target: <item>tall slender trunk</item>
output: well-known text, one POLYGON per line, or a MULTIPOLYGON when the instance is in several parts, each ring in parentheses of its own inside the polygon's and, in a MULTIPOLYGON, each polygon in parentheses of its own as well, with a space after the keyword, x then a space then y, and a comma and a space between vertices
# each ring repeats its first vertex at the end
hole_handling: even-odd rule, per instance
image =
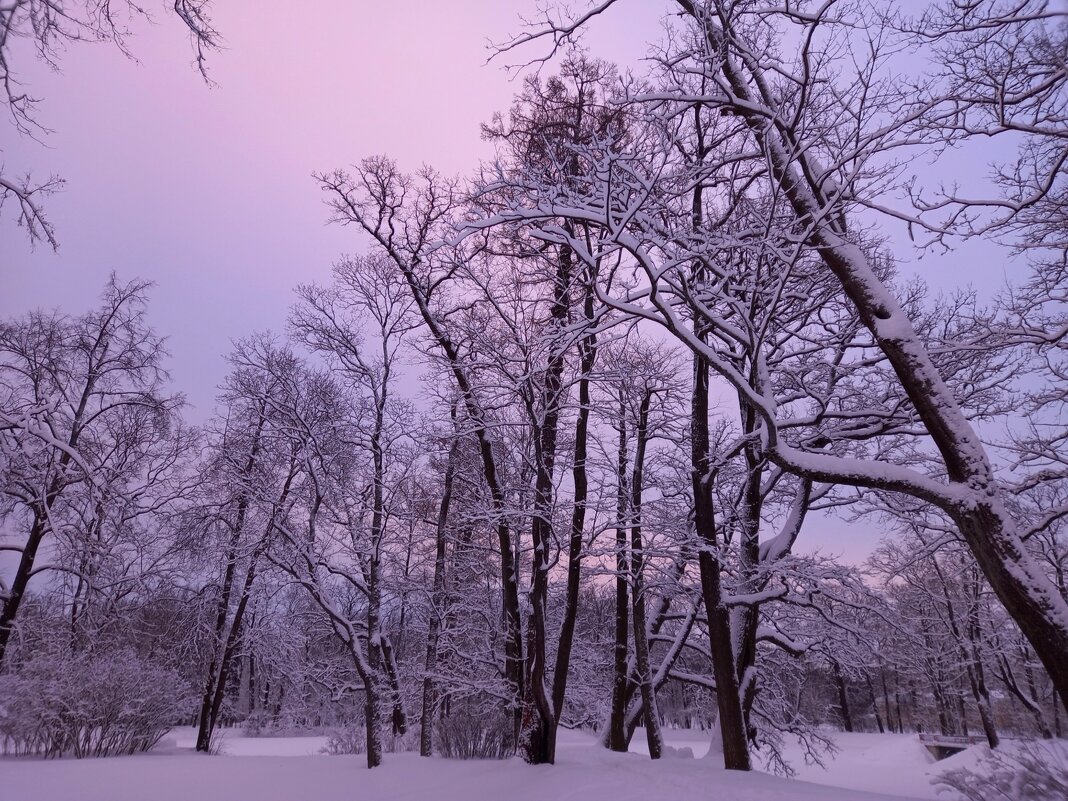
POLYGON ((636 430, 635 456, 631 485, 631 575, 633 618, 633 634, 635 646, 635 662, 644 712, 644 718, 649 754, 652 759, 660 759, 663 749, 663 738, 661 733, 656 693, 650 668, 644 584, 644 551, 642 535, 642 508, 643 474, 648 435, 648 418, 652 392, 647 389, 642 398, 636 430))
POLYGON ((258 560, 258 554, 254 554, 250 561, 242 588, 242 592, 232 622, 218 670, 207 716, 207 728, 201 721, 201 729, 204 733, 205 749, 200 749, 200 732, 198 732, 198 750, 210 751, 211 738, 217 725, 234 656, 241 637, 243 620, 256 576, 256 564, 258 560))
MULTIPOLYGON (((209 674, 210 702, 206 709, 202 709, 197 744, 197 751, 210 752, 211 741, 221 710, 230 669, 242 632, 243 621, 257 573, 258 562, 267 548, 279 515, 288 499, 296 473, 296 462, 291 460, 288 474, 262 537, 250 556, 237 606, 233 615, 225 644, 214 675, 209 674)), ((227 606, 220 605, 224 621, 230 600, 227 596, 227 606)), ((206 690, 205 701, 209 700, 209 694, 206 690)))
POLYGON ((225 659, 224 632, 229 611, 238 557, 238 550, 245 526, 248 511, 251 500, 249 483, 258 462, 263 431, 266 424, 266 400, 262 400, 258 406, 256 423, 247 459, 239 475, 245 485, 240 488, 235 510, 235 516, 228 543, 226 565, 216 615, 212 654, 205 680, 205 687, 200 710, 196 751, 206 753, 210 751, 214 724, 212 710, 215 705, 215 698, 221 666, 225 659))
POLYGON ((568 554, 567 594, 554 668, 553 697, 554 720, 558 726, 563 710, 579 602, 585 523, 588 496, 587 457, 590 408, 590 376, 594 367, 597 351, 597 339, 593 327, 596 272, 591 269, 586 272, 583 312, 589 331, 580 344, 580 375, 578 387, 578 411, 575 426, 574 460, 572 473, 574 492, 568 554))
POLYGON ((505 494, 501 485, 487 418, 474 390, 459 350, 431 308, 429 300, 420 280, 409 262, 394 252, 392 256, 404 275, 421 316, 436 343, 446 357, 461 395, 473 433, 477 439, 483 468, 483 477, 490 492, 492 509, 496 526, 500 563, 502 614, 505 624, 505 676, 512 689, 513 735, 517 742, 520 732, 524 689, 524 668, 522 630, 518 588, 518 564, 509 522, 505 494))
MULTIPOLYGON (((533 554, 529 592, 530 612, 528 618, 526 680, 520 749, 525 760, 533 764, 554 763, 557 721, 547 685, 547 646, 546 623, 548 592, 549 550, 553 538, 551 514, 554 491, 553 479, 557 452, 559 421, 563 397, 562 376, 565 365, 566 344, 553 341, 540 389, 538 405, 532 410, 535 458, 535 487, 531 531, 533 554)), ((554 297, 550 313, 552 322, 551 336, 558 338, 567 322, 569 286, 573 269, 574 256, 569 245, 560 247, 554 281, 554 297)))
POLYGON ((616 473, 617 489, 615 544, 616 573, 615 578, 615 635, 611 705, 608 746, 612 751, 627 752, 629 743, 629 737, 625 727, 627 705, 629 701, 628 684, 628 639, 630 626, 628 580, 629 569, 627 532, 626 528, 629 517, 628 508, 628 454, 626 408, 624 391, 619 389, 619 420, 616 473))
POLYGON ((226 641, 224 637, 238 558, 237 549, 239 541, 239 531, 237 525, 243 526, 247 500, 243 498, 238 507, 237 523, 231 536, 227 557, 227 562, 219 600, 214 631, 213 652, 205 680, 205 690, 202 698, 196 746, 196 752, 208 753, 211 748, 211 738, 214 727, 212 710, 215 705, 216 688, 219 683, 220 672, 225 661, 226 641))
MULTIPOLYGON (((368 768, 378 767, 381 763, 383 753, 381 710, 380 700, 384 692, 380 620, 381 594, 379 576, 379 560, 373 556, 368 560, 367 573, 367 609, 366 614, 367 648, 367 670, 362 676, 365 687, 365 722, 367 757, 368 768)), ((354 642, 354 648, 359 646, 354 642)))
POLYGON ((422 706, 420 722, 420 756, 433 756, 433 717, 437 702, 437 686, 434 674, 437 668, 438 656, 438 645, 442 621, 445 616, 446 592, 446 554, 448 523, 460 438, 454 429, 445 470, 441 500, 439 506, 435 534, 435 563, 424 670, 422 706))
POLYGON ((751 764, 745 720, 740 697, 730 625, 730 613, 723 601, 719 547, 714 514, 710 445, 708 425, 708 363, 698 355, 694 361, 694 377, 691 412, 691 462, 694 503, 694 524, 700 550, 698 557, 702 590, 705 605, 715 681, 725 765, 726 769, 751 770, 751 764))
POLYGON ((885 729, 882 716, 880 712, 874 687, 869 674, 865 673, 865 678, 872 704, 872 708, 879 733, 884 733, 885 729))
POLYGON ((997 748, 1000 742, 994 719, 981 652, 981 632, 978 607, 978 594, 976 588, 967 628, 970 647, 969 651, 970 661, 967 672, 972 693, 977 705, 981 724, 990 747, 997 748))

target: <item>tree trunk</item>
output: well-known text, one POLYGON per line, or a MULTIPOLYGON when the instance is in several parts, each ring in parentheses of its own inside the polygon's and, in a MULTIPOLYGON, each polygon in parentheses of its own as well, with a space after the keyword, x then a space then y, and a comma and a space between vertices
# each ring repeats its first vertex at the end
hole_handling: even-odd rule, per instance
POLYGON ((838 697, 840 714, 844 730, 847 732, 853 732, 854 730, 852 718, 850 710, 846 685, 842 674, 840 664, 832 658, 831 663, 832 673, 837 691, 838 697))
POLYGON ((700 550, 698 557, 702 591, 705 605, 715 681, 725 769, 750 770, 751 764, 745 720, 740 697, 731 635, 729 611, 723 602, 719 548, 714 512, 708 420, 708 364, 701 356, 695 356, 694 379, 691 414, 692 483, 694 500, 694 523, 700 550))
POLYGON ((652 759, 658 759, 662 756, 663 744, 656 694, 650 667, 643 572, 644 568, 644 553, 641 524, 644 461, 648 436, 648 416, 652 393, 648 389, 642 397, 636 431, 635 455, 631 486, 631 574, 635 663, 644 712, 644 718, 649 754, 652 759))
MULTIPOLYGON (((548 591, 549 552, 553 538, 551 518, 554 494, 553 480, 557 450, 559 421, 563 396, 562 376, 565 365, 566 345, 553 341, 540 389, 538 405, 532 410, 535 457, 535 489, 531 530, 533 557, 529 596, 531 609, 528 621, 526 677, 521 744, 522 757, 530 764, 554 763, 557 720, 547 686, 547 646, 546 623, 548 591)), ((567 322, 568 310, 568 289, 572 274, 574 257, 570 247, 564 244, 558 253, 551 315, 552 323, 551 336, 558 338, 567 322)), ((563 663, 560 668, 566 672, 568 665, 563 663)), ((575 603, 578 599, 576 584, 575 603)))
POLYGON ((628 751, 629 739, 625 723, 630 694, 628 690, 628 639, 629 635, 628 546, 626 527, 628 519, 628 458, 626 408, 622 388, 619 392, 619 433, 616 464, 617 494, 615 554, 616 567, 615 584, 615 635, 611 705, 608 746, 611 751, 624 752, 628 751))
MULTIPOLYGON (((203 753, 209 753, 214 725, 212 709, 216 706, 215 699, 218 685, 223 684, 218 679, 225 658, 226 648, 223 639, 229 608, 238 557, 238 548, 243 534, 250 501, 248 486, 243 486, 236 501, 235 516, 228 545, 226 566, 217 611, 214 633, 212 656, 205 681, 205 688, 200 711, 196 751, 203 753)), ((259 403, 257 420, 247 459, 240 474, 242 479, 247 482, 256 466, 259 454, 262 435, 266 422, 266 400, 259 403)))
POLYGON ((17 613, 25 594, 39 547, 48 529, 47 519, 35 511, 27 542, 21 553, 18 567, 0 616, 0 664, 1 666, 14 627, 14 623, 17 613))
POLYGON ((420 723, 420 756, 430 757, 433 753, 433 717, 437 701, 437 686, 434 676, 437 666, 439 640, 442 620, 445 616, 446 590, 445 585, 447 536, 449 512, 459 447, 459 436, 454 430, 444 476, 443 490, 438 512, 435 535, 435 564, 428 629, 423 685, 423 693, 420 723))
POLYGON ((394 650, 390 637, 383 634, 381 638, 382 661, 392 709, 391 721, 393 736, 400 736, 406 734, 408 727, 407 715, 404 708, 394 650))
MULTIPOLYGON (((574 493, 568 555, 567 593, 554 670, 553 693, 553 709, 555 725, 559 725, 563 710, 579 602, 586 511, 588 494, 587 455, 590 408, 590 377, 596 360, 597 346, 596 334, 591 332, 583 340, 580 347, 580 376, 578 388, 578 411, 575 427, 574 461, 572 473, 574 493)), ((586 273, 584 300, 584 315, 587 325, 592 328, 594 312, 594 284, 597 275, 591 270, 586 273)))
POLYGON ((877 726, 879 733, 885 733, 885 729, 882 717, 879 710, 876 694, 870 676, 865 672, 865 678, 871 699, 872 707, 877 726))

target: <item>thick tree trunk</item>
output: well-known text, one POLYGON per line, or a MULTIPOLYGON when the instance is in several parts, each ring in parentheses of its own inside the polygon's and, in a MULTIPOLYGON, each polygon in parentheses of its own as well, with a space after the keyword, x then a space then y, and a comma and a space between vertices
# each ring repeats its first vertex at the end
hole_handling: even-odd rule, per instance
POLYGON ((365 704, 364 708, 365 720, 366 762, 368 769, 372 769, 381 765, 383 751, 381 733, 381 721, 378 689, 376 685, 376 666, 369 653, 369 659, 371 671, 363 676, 365 687, 365 704))
MULTIPOLYGON (((365 714, 367 765, 369 769, 380 766, 383 752, 381 711, 380 702, 384 690, 381 641, 380 616, 381 599, 378 573, 379 567, 377 558, 371 558, 368 565, 366 628, 368 637, 367 648, 367 672, 362 676, 365 687, 365 714)), ((353 643, 354 648, 358 647, 358 643, 353 643)))
MULTIPOLYGON (((746 476, 742 494, 739 592, 743 594, 756 594, 766 586, 771 574, 760 565, 760 530, 763 505, 762 482, 766 462, 755 437, 759 430, 760 422, 753 407, 739 393, 739 405, 742 431, 748 442, 743 451, 746 464, 746 476)), ((731 631, 735 645, 735 660, 746 732, 751 741, 755 739, 755 731, 751 721, 751 711, 757 695, 757 631, 760 613, 759 604, 737 606, 731 610, 731 631)))
POLYGON ((988 503, 980 503, 970 510, 959 510, 954 517, 964 537, 991 587, 1026 637, 1045 668, 1063 705, 1068 705, 1068 616, 1068 608, 1050 583, 1050 593, 1043 592, 1043 585, 1049 583, 1025 550, 1017 536, 1007 536, 1006 525, 1013 532, 1014 527, 999 499, 995 497, 988 503), (1061 603, 1054 603, 1053 594, 1061 603))

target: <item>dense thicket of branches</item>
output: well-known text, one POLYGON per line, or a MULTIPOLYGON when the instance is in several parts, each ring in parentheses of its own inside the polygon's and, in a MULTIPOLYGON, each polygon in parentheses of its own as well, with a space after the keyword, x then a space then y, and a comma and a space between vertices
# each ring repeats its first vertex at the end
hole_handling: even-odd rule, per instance
MULTIPOLYGON (((170 683, 207 752, 219 726, 356 728, 370 768, 417 730, 420 753, 520 754, 530 762, 553 762, 559 726, 596 729, 606 747, 624 751, 640 726, 656 759, 665 726, 707 726, 729 769, 767 763, 782 771, 781 739, 799 736, 815 758, 827 748, 824 722, 850 730, 980 732, 995 746, 1003 732, 1059 737, 1068 696, 1068 474, 1064 453, 1066 292, 1064 174, 1066 18, 1042 2, 956 4, 907 20, 856 1, 768 8, 749 2, 684 2, 650 74, 639 80, 566 45, 610 0, 573 23, 548 22, 510 45, 563 47, 557 73, 528 76, 511 109, 483 126, 498 155, 468 181, 402 171, 384 156, 318 178, 335 222, 356 227, 371 241, 366 253, 339 261, 328 286, 299 286, 286 332, 252 335, 235 345, 215 416, 194 430, 182 423, 182 398, 169 392, 163 344, 145 320, 148 286, 111 280, 97 309, 79 317, 41 311, 0 325, 0 512, 10 564, 0 616, 0 680, 25 697, 39 682, 70 688, 61 666, 120 657, 170 683), (900 271, 877 214, 905 220, 933 246, 980 235, 1019 252, 1020 278, 989 301, 967 291, 940 297, 900 271), (1015 137, 989 199, 970 199, 923 184, 906 166, 915 154, 1003 135, 1015 137), (885 541, 864 565, 847 564, 805 547, 805 532, 833 514, 888 531, 885 541), (946 67, 910 84, 895 61, 913 48, 946 67)), ((12 712, 0 725, 11 749, 34 750, 23 719, 12 712)))

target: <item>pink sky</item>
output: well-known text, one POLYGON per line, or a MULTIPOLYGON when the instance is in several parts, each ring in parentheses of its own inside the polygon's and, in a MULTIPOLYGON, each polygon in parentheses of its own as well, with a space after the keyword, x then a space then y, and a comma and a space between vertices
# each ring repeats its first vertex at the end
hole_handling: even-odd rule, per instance
MULTIPOLYGON (((73 45, 62 58, 60 73, 51 72, 23 49, 18 70, 34 96, 43 97, 39 120, 54 131, 43 146, 4 128, 2 157, 9 171, 61 174, 68 182, 63 192, 46 200, 61 245, 57 253, 42 244, 33 249, 6 211, 0 218, 0 316, 11 316, 41 305, 79 312, 92 304, 112 269, 124 278, 143 277, 157 282, 151 319, 169 339, 175 385, 189 395, 194 422, 209 415, 231 340, 258 330, 282 328, 295 284, 325 280, 335 259, 364 245, 351 230, 325 225, 326 213, 310 173, 348 165, 365 156, 386 152, 410 170, 426 162, 447 173, 467 172, 489 151, 479 138, 479 123, 508 106, 516 85, 503 70, 504 61, 487 65, 487 40, 500 41, 519 30, 519 15, 536 13, 534 0, 378 3, 361 0, 319 0, 299 6, 277 0, 228 0, 215 4, 215 21, 227 48, 209 59, 214 88, 207 88, 191 65, 191 52, 181 26, 161 5, 151 4, 158 24, 138 24, 130 44, 138 63, 105 45, 73 45)), ((595 56, 636 67, 648 41, 656 39, 667 0, 626 2, 597 20, 584 40, 595 56)), ((856 556, 870 549, 875 535, 856 532, 845 538, 843 524, 832 520, 809 533, 809 544, 856 556)), ((926 261, 922 270, 944 288, 975 278, 976 263, 958 256, 926 261)), ((980 280, 995 282, 1002 268, 988 257, 980 280)))
MULTIPOLYGON (((0 223, 1 315, 17 314, 37 305, 80 311, 93 302, 111 270, 126 278, 140 276, 158 282, 152 316, 160 331, 169 336, 174 380, 194 404, 193 418, 209 414, 230 340, 260 329, 282 327, 295 284, 324 279, 340 254, 363 247, 352 231, 324 225, 326 213, 310 173, 348 165, 368 155, 387 153, 410 170, 427 163, 448 174, 469 171, 488 150, 479 138, 479 124, 508 106, 516 85, 503 70, 504 62, 487 65, 487 40, 501 41, 519 29, 519 13, 533 14, 535 3, 487 1, 387 3, 318 0, 300 7, 277 0, 229 0, 215 4, 215 22, 227 49, 210 57, 214 88, 207 88, 190 65, 191 51, 179 23, 161 5, 150 4, 158 24, 139 24, 130 43, 138 64, 106 45, 73 45, 61 59, 62 73, 50 72, 23 47, 18 71, 33 95, 44 98, 38 118, 53 131, 42 146, 6 128, 2 156, 8 171, 61 174, 69 183, 46 203, 61 246, 55 254, 44 244, 33 250, 6 210, 0 223)), ((589 37, 590 48, 609 60, 637 62, 665 4, 640 2, 606 18, 589 37)))

